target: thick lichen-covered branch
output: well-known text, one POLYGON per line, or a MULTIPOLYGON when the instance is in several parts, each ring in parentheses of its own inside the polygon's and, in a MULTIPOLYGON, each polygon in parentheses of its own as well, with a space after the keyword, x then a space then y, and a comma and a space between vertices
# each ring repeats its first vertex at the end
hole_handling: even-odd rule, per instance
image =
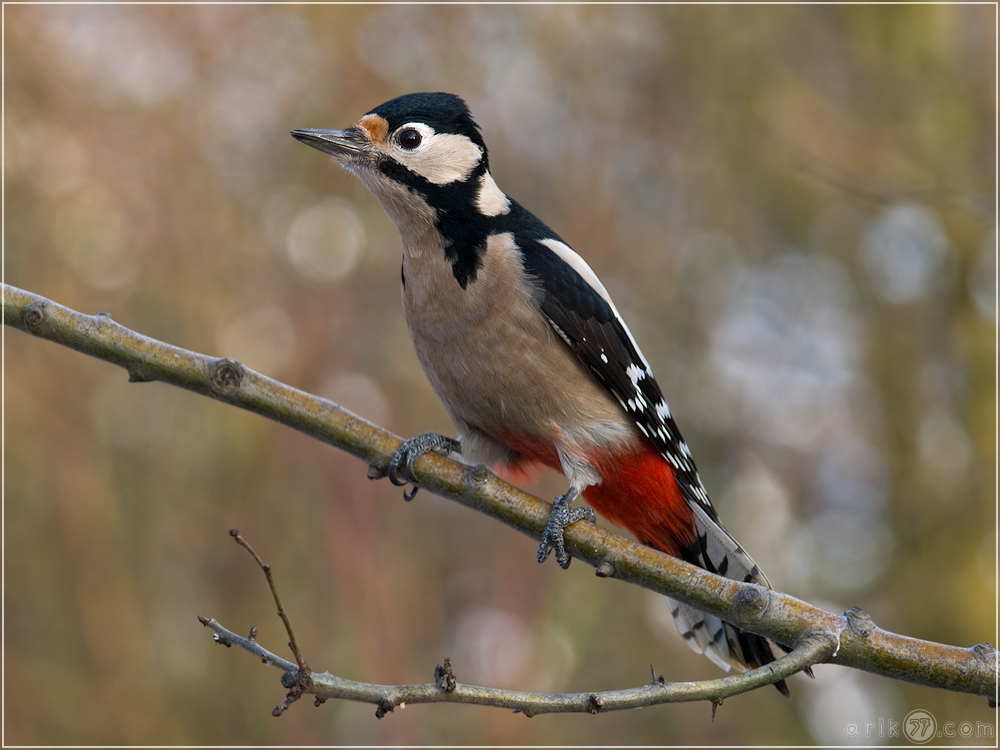
MULTIPOLYGON (((837 641, 837 648, 825 661, 923 685, 985 696, 995 705, 997 690, 997 652, 987 643, 966 649, 892 634, 879 628, 860 609, 837 615, 782 593, 720 577, 591 524, 581 521, 566 530, 567 548, 573 556, 594 566, 598 575, 634 583, 669 596, 792 648, 808 634, 823 633, 837 641)), ((373 479, 384 475, 391 454, 402 440, 329 401, 313 396, 261 375, 232 360, 209 357, 155 340, 123 327, 104 314, 84 315, 28 292, 3 285, 4 324, 126 368, 132 381, 162 381, 252 411, 351 453, 367 463, 373 479)), ((416 462, 415 471, 421 487, 489 515, 538 540, 551 506, 507 484, 482 467, 473 467, 430 453, 416 462)))

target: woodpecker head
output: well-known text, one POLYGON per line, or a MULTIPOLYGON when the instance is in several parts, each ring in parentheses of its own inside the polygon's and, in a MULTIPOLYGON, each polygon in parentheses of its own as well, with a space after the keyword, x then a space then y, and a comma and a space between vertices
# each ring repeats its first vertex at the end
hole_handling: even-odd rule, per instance
MULTIPOLYGON (((382 200, 401 186, 428 199, 441 197, 441 189, 469 185, 484 193, 474 204, 496 202, 498 191, 489 176, 487 147, 465 102, 457 96, 444 93, 416 93, 398 97, 375 108, 346 130, 294 130, 291 135, 300 141, 332 155, 340 164, 359 177, 382 200)), ((495 206, 485 205, 484 215, 496 215, 495 206)))
POLYGON ((336 161, 361 179, 382 203, 400 231, 405 244, 416 245, 414 238, 436 229, 448 258, 455 264, 455 275, 463 287, 475 275, 480 253, 490 229, 490 220, 509 213, 512 202, 499 190, 489 173, 487 147, 465 102, 455 95, 443 93, 413 93, 393 99, 371 110, 346 130, 292 130, 294 138, 333 156, 336 161))

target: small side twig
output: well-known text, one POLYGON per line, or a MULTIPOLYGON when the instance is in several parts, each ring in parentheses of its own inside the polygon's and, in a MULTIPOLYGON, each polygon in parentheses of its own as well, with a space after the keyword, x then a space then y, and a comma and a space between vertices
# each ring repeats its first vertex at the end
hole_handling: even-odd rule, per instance
MULTIPOLYGON (((272 710, 272 715, 279 718, 289 706, 305 694, 314 692, 312 679, 313 673, 304 659, 298 646, 290 620, 282 604, 269 564, 265 563, 235 527, 229 533, 232 538, 250 554, 264 573, 277 609, 277 613, 283 623, 289 638, 288 645, 296 660, 296 669, 292 670, 286 669, 281 683, 288 689, 285 699, 272 710)), ((249 645, 253 647, 248 649, 255 653, 261 652, 274 659, 278 659, 259 646, 256 640, 256 628, 251 628, 250 636, 247 640, 233 634, 224 636, 226 645, 236 644, 245 648, 249 645)), ((199 616, 199 620, 205 625, 211 627, 213 622, 199 616)), ((317 706, 321 701, 323 696, 317 696, 317 706)), ((262 656, 264 662, 269 664, 269 659, 262 656)), ((218 629, 216 638, 220 638, 218 629)))
POLYGON ((214 639, 217 643, 228 647, 237 646, 257 656, 266 665, 278 668, 285 672, 294 674, 299 670, 297 665, 276 655, 259 645, 255 638, 246 638, 224 628, 213 618, 198 616, 199 623, 215 631, 214 639))
POLYGON ((289 638, 289 646, 295 658, 300 672, 305 674, 311 671, 302 656, 295 637, 291 623, 282 605, 271 571, 270 565, 265 563, 237 529, 233 528, 229 533, 231 537, 251 555, 264 573, 270 588, 272 596, 277 607, 277 612, 283 623, 289 638))

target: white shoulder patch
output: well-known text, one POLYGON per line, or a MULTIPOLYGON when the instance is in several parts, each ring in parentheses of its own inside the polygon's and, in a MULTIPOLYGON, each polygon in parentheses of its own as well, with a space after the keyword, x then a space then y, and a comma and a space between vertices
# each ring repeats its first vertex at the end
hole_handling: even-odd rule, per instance
MULTIPOLYGON (((651 377, 652 373, 645 358, 602 283, 595 273, 582 257, 566 244, 555 239, 546 239, 539 241, 554 252, 573 269, 608 303, 640 358, 645 374, 651 377)), ((638 377, 632 376, 630 372, 634 384, 638 382, 638 377)))
POLYGON ((554 252, 571 267, 610 305, 617 316, 617 311, 607 291, 595 273, 582 257, 566 244, 555 239, 545 239, 540 242, 554 252))

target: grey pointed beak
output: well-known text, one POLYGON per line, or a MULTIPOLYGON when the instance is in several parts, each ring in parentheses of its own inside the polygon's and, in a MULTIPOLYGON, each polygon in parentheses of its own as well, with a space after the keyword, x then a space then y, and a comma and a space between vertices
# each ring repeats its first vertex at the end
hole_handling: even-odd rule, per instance
POLYGON ((291 135, 298 140, 321 151, 339 158, 347 157, 352 158, 359 154, 368 144, 368 140, 359 128, 350 128, 346 130, 299 129, 291 131, 291 135))

